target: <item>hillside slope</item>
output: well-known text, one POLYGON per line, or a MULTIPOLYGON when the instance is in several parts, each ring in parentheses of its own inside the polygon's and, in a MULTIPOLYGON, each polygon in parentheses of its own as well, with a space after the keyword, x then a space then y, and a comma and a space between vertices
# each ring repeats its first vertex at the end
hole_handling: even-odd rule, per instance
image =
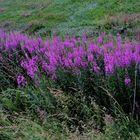
POLYGON ((44 36, 48 35, 57 34, 63 35, 67 34, 80 35, 84 33, 87 33, 91 35, 100 31, 110 32, 115 33, 119 32, 125 34, 132 35, 139 31, 138 30, 140 26, 140 1, 138 0, 80 0, 38 0, 0 0, 0 28, 7 30, 19 30, 23 32, 27 32, 31 34, 34 33, 44 36))

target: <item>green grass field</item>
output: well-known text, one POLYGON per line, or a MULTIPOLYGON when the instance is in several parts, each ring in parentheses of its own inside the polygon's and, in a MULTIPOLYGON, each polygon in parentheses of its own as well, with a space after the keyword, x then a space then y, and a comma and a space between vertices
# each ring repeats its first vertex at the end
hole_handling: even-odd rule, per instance
POLYGON ((137 32, 140 25, 140 0, 105 0, 107 1, 101 0, 0 0, 0 27, 9 30, 17 30, 28 33, 33 34, 35 33, 42 36, 57 34, 63 35, 67 34, 80 36, 81 34, 86 33, 90 35, 96 34, 102 31, 116 33, 118 32, 129 35, 133 35, 137 32))

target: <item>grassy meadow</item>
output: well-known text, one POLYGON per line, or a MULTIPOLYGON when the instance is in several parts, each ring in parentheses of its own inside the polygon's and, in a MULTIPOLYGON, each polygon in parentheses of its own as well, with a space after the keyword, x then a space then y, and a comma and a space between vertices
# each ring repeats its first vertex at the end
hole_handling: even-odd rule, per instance
POLYGON ((12 0, 14 1, 8 0, 0 0, 0 27, 6 30, 16 30, 27 33, 31 34, 35 34, 43 36, 57 34, 62 36, 67 34, 72 35, 80 36, 85 33, 87 33, 92 36, 93 34, 97 34, 104 31, 109 32, 116 34, 116 33, 120 32, 126 35, 132 36, 138 31, 140 23, 140 13, 139 15, 140 8, 140 4, 139 0, 105 0, 107 1, 101 0, 44 0, 12 0))

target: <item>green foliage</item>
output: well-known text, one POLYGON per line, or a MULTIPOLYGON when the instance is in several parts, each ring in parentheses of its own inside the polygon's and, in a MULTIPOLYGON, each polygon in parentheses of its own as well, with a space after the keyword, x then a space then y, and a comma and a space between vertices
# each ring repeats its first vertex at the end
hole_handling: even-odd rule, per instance
POLYGON ((105 123, 105 124, 103 128, 103 132, 102 132, 98 129, 85 129, 88 130, 81 134, 78 132, 72 133, 69 131, 64 123, 55 119, 49 119, 45 121, 41 124, 36 120, 33 120, 29 117, 20 114, 20 115, 15 114, 11 116, 10 114, 2 113, 1 111, 0 118, 1 122, 0 123, 1 127, 0 128, 0 139, 3 140, 13 140, 18 139, 29 140, 27 139, 33 140, 37 139, 38 140, 60 140, 58 139, 65 140, 71 140, 76 139, 87 140, 108 140, 112 139, 119 140, 136 140, 140 138, 140 128, 138 124, 133 120, 132 120, 127 117, 116 119, 113 118, 109 115, 105 115, 104 119, 105 123))
MULTIPOLYGON (((133 120, 129 114, 131 110, 128 109, 129 105, 129 96, 133 96, 128 94, 132 92, 130 88, 124 90, 127 90, 127 94, 123 94, 124 92, 123 90, 125 86, 123 82, 124 77, 124 72, 118 70, 119 75, 117 78, 113 76, 109 78, 104 81, 101 75, 95 75, 92 73, 85 71, 81 71, 80 76, 73 76, 66 72, 60 70, 57 74, 59 78, 55 81, 43 79, 43 76, 39 86, 27 86, 26 88, 18 89, 8 89, 1 92, 1 105, 2 109, 10 113, 14 116, 15 113, 19 115, 23 112, 31 117, 33 121, 34 129, 32 129, 26 125, 24 131, 22 132, 27 134, 22 137, 29 137, 31 133, 35 133, 39 128, 39 135, 37 131, 37 138, 39 137, 44 138, 44 131, 49 131, 49 135, 55 135, 60 138, 65 138, 64 134, 68 135, 72 132, 78 132, 86 135, 93 129, 94 131, 98 131, 101 133, 95 135, 91 134, 86 137, 91 137, 92 140, 96 136, 101 139, 129 139, 133 139, 139 137, 140 129, 138 122, 133 120), (29 130, 30 129, 29 133, 27 133, 29 130), (116 81, 119 80, 119 82, 116 81)), ((1 124, 4 125, 9 125, 14 122, 12 122, 7 119, 2 119, 1 124)), ((13 133, 13 132, 2 131, 1 137, 7 137, 13 133)), ((35 139, 36 135, 35 137, 31 137, 31 139, 35 139)))
MULTIPOLYGON (((63 130, 63 124, 72 132, 76 132, 77 130, 81 133, 88 131, 87 130, 96 129, 105 134, 104 127, 106 130, 106 121, 104 121, 104 117, 108 114, 115 119, 115 123, 118 123, 117 126, 111 126, 116 128, 118 126, 122 129, 121 132, 122 134, 115 135, 115 137, 132 137, 128 134, 134 130, 135 135, 139 135, 138 129, 139 129, 139 125, 136 125, 136 123, 130 120, 132 111, 133 97, 133 92, 134 84, 129 86, 125 86, 124 82, 125 72, 123 69, 119 69, 116 71, 116 75, 108 76, 104 79, 102 75, 98 74, 85 70, 81 70, 78 75, 71 74, 66 71, 62 71, 61 68, 57 73, 57 80, 52 80, 44 77, 40 77, 40 82, 36 85, 28 85, 27 87, 23 88, 12 89, 8 88, 7 90, 1 91, 1 98, 0 100, 2 109, 12 114, 15 112, 18 113, 24 112, 26 115, 30 115, 32 118, 37 119, 39 123, 44 124, 51 121, 56 123, 45 126, 47 130, 49 128, 54 132, 63 130), (123 126, 119 126, 122 122, 123 126), (119 122, 116 120, 119 119, 119 122), (136 130, 133 129, 136 128, 136 130)), ((134 72, 133 68, 129 71, 132 82, 134 77, 134 72)), ((135 114, 139 119, 139 114, 137 111, 137 106, 135 114)), ((111 138, 115 133, 111 134, 111 138)), ((137 97, 137 102, 139 99, 137 97)))

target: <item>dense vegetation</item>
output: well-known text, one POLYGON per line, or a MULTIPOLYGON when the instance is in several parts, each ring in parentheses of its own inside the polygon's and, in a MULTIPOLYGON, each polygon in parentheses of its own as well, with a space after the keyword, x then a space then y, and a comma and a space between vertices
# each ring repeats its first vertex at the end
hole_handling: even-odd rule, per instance
POLYGON ((0 139, 5 140, 23 139, 28 140, 74 140, 78 139, 85 140, 110 140, 114 139, 127 140, 140 139, 140 86, 140 43, 139 38, 140 12, 140 2, 137 0, 117 0, 102 0, 96 1, 92 0, 76 0, 78 1, 70 0, 28 0, 0 0, 0 92, 0 139))

